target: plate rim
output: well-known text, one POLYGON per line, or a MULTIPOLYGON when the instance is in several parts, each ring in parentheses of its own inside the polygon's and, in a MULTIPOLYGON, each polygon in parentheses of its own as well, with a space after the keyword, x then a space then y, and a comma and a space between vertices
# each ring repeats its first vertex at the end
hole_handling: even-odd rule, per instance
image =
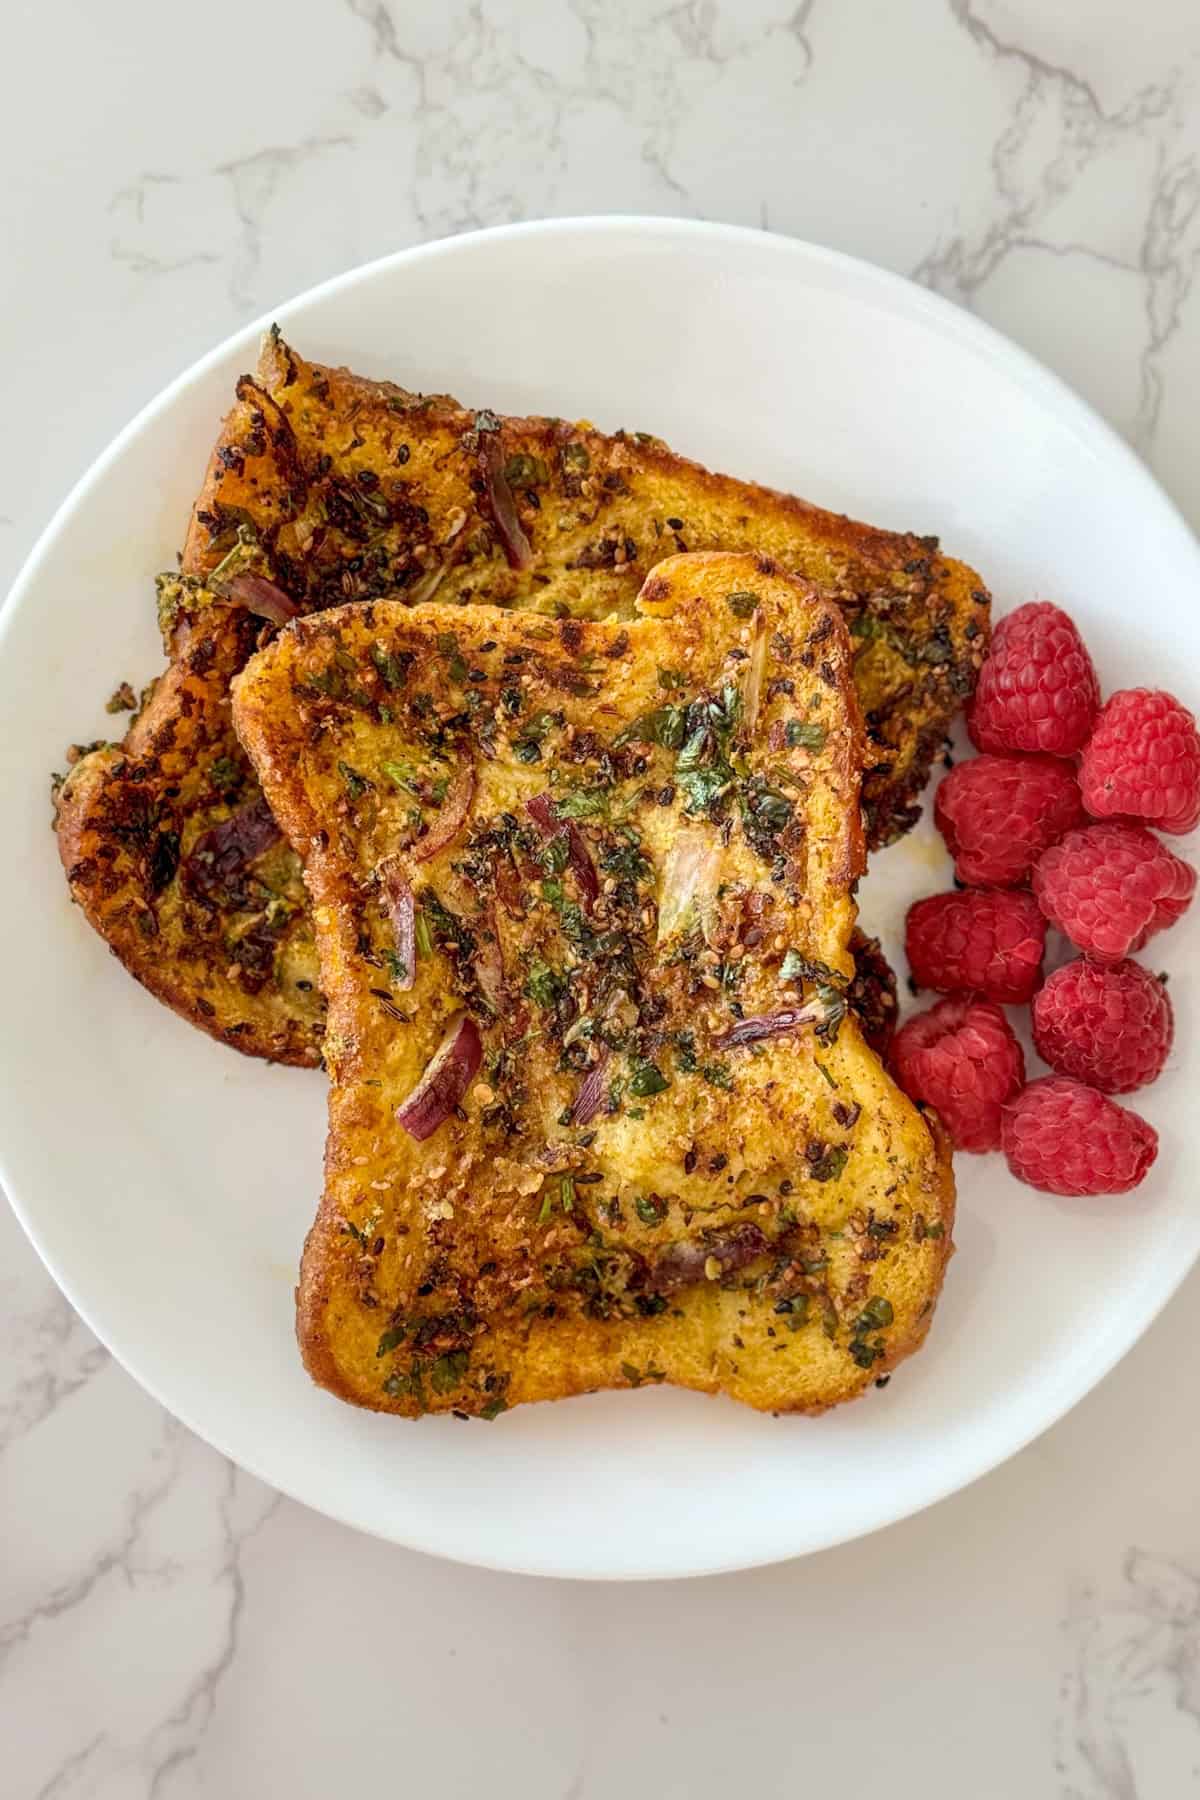
MULTIPOLYGON (((722 243, 732 250, 749 245, 803 268, 823 267, 846 279, 875 285, 887 304, 992 361, 1025 391, 1040 394, 1064 425, 1113 456, 1155 520, 1156 531, 1175 535, 1200 572, 1200 543, 1183 514, 1130 443, 1061 377, 991 324, 910 278, 850 253, 754 227, 669 215, 613 213, 535 219, 493 226, 411 245, 341 271, 257 315, 193 361, 146 402, 84 468, 52 513, 17 571, 0 610, 0 656, 47 560, 78 507, 141 432, 222 362, 254 341, 273 322, 283 323, 321 301, 420 262, 452 257, 483 243, 512 243, 531 238, 577 234, 674 238, 722 243)), ((1078 1377, 1059 1386, 1028 1430, 929 1485, 919 1505, 881 1506, 874 1523, 809 1532, 792 1548, 685 1558, 667 1569, 642 1562, 605 1569, 550 1559, 541 1564, 474 1551, 459 1532, 440 1533, 435 1519, 419 1534, 406 1522, 403 1532, 355 1516, 350 1508, 313 1502, 266 1470, 257 1457, 229 1449, 220 1431, 201 1425, 165 1397, 118 1346, 121 1325, 104 1330, 77 1296, 74 1283, 41 1240, 33 1204, 14 1182, 6 1143, 0 1139, 0 1178, 14 1215, 46 1270, 90 1331, 138 1386, 204 1443, 272 1489, 338 1523, 380 1540, 470 1567, 549 1578, 614 1581, 689 1578, 766 1567, 863 1538, 925 1511, 983 1479, 1047 1432, 1102 1382, 1145 1334, 1200 1260, 1200 1230, 1190 1255, 1144 1288, 1137 1313, 1125 1329, 1112 1335, 1078 1377)))

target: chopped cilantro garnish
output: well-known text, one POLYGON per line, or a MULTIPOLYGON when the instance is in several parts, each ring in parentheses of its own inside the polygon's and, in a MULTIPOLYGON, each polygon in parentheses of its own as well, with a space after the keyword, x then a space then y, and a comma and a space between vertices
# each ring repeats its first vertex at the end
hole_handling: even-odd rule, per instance
POLYGON ((541 960, 534 960, 525 984, 525 994, 545 1010, 553 1009, 562 990, 562 982, 560 976, 541 960))
POLYGON ((435 1359, 430 1368, 430 1382, 435 1392, 442 1394, 448 1393, 461 1382, 469 1363, 469 1353, 465 1348, 443 1354, 435 1359))
POLYGON ((731 1090, 733 1086, 732 1074, 729 1065, 722 1061, 703 1064, 700 1071, 704 1080, 711 1085, 727 1091, 731 1090))
POLYGON ((670 1085, 669 1080, 654 1063, 646 1061, 636 1065, 629 1079, 629 1092, 640 1098, 648 1097, 666 1090, 670 1085))
POLYGON ((618 748, 633 742, 654 743, 670 750, 679 750, 683 744, 685 732, 685 709, 680 705, 669 704, 634 719, 613 741, 618 748))
POLYGON ((555 797, 555 812, 560 819, 582 819, 596 816, 604 812, 608 803, 607 796, 603 790, 579 788, 555 797))
POLYGON ((639 1219, 647 1225, 657 1224, 667 1215, 667 1201, 655 1195, 644 1196, 638 1195, 634 1201, 635 1210, 639 1219))
POLYGON ((827 965, 819 960, 806 958, 794 949, 789 949, 785 954, 779 970, 779 978, 783 981, 806 980, 837 987, 845 984, 845 977, 836 973, 827 965))
POLYGON ((749 591, 733 591, 726 596, 726 603, 734 616, 743 619, 749 618, 757 608, 759 604, 759 595, 749 591))
POLYGON ((845 1168, 848 1158, 848 1151, 844 1145, 824 1146, 816 1157, 809 1160, 809 1172, 815 1181, 824 1183, 838 1179, 845 1168))
POLYGON ((382 771, 394 784, 415 794, 417 790, 415 786, 416 772, 410 764, 394 760, 383 760, 380 765, 382 771))
POLYGON ((892 1303, 886 1297, 877 1295, 871 1298, 864 1307, 854 1322, 853 1331, 857 1335, 874 1330, 879 1330, 891 1325, 894 1319, 894 1309, 892 1303))
POLYGON ((402 687, 406 679, 408 667, 412 660, 412 653, 402 653, 395 655, 387 651, 379 643, 371 645, 370 656, 386 687, 392 690, 402 687))
POLYGON ((538 860, 549 876, 555 876, 562 873, 568 861, 570 844, 566 833, 562 832, 548 840, 538 854, 538 860))
POLYGON ((360 798, 373 787, 373 782, 345 762, 339 760, 337 767, 352 801, 360 798))
POLYGON ((210 764, 209 773, 213 785, 222 793, 228 793, 240 786, 242 771, 234 760, 226 756, 220 756, 210 764))
POLYGON ((381 1359, 395 1349, 403 1341, 406 1334, 406 1327, 403 1323, 389 1327, 381 1336, 377 1345, 376 1358, 381 1359))

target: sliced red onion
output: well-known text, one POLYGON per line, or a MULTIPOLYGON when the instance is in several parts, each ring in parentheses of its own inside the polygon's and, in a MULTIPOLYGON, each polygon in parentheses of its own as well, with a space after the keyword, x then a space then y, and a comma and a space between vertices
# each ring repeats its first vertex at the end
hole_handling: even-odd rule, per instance
POLYGON ((801 1006, 781 1009, 771 1014, 737 1020, 730 1029, 713 1040, 715 1048, 728 1048, 752 1043, 787 1034, 807 1025, 833 1026, 845 1012, 844 996, 832 989, 822 988, 801 1006))
POLYGON ((567 824, 568 852, 569 863, 575 874, 585 906, 589 911, 601 892, 598 874, 581 832, 572 821, 567 824))
POLYGON ((230 882, 242 874, 247 867, 279 841, 282 835, 264 796, 260 794, 219 824, 202 833, 193 846, 184 865, 185 877, 192 889, 220 905, 227 893, 230 882))
POLYGON ((584 837, 573 821, 560 821, 556 814, 551 796, 546 792, 533 797, 526 802, 526 810, 545 841, 565 833, 568 847, 568 861, 576 877, 586 907, 589 911, 600 893, 599 878, 584 837))
POLYGON ((553 836, 560 828, 560 822, 557 817, 550 794, 544 791, 526 801, 526 810, 544 839, 553 836))
POLYGON ((499 1012, 504 986, 504 966, 502 946, 496 924, 495 909, 489 906, 485 923, 477 938, 478 948, 475 960, 475 974, 481 993, 494 1012, 499 1012))
POLYGON ((761 612, 756 612, 755 636, 750 652, 742 692, 744 727, 748 734, 753 732, 760 708, 764 676, 767 662, 768 644, 765 627, 761 612))
POLYGON ((451 843, 459 834, 468 816, 475 791, 476 779, 474 765, 470 760, 463 760, 459 764, 448 792, 429 831, 412 844, 409 853, 415 862, 424 862, 451 843))
POLYGON ((386 910, 393 932, 396 954, 404 972, 393 980, 395 987, 401 991, 411 989, 414 984, 416 961, 415 922, 415 901, 412 889, 396 861, 391 859, 380 868, 386 910))
POLYGON ((769 1242, 760 1227, 750 1223, 743 1223, 710 1233, 706 1239, 699 1241, 683 1240, 671 1246, 653 1262, 648 1280, 656 1291, 665 1292, 696 1284, 708 1278, 707 1269, 711 1258, 717 1259, 722 1277, 746 1266, 766 1251, 769 1242))
POLYGON ((424 571, 415 583, 406 590, 405 599, 410 604, 420 604, 431 601, 447 573, 449 564, 443 560, 424 571))
POLYGON ((610 1053, 606 1046, 602 1046, 597 1062, 593 1065, 582 1082, 571 1113, 571 1124, 581 1126, 590 1123, 600 1110, 606 1096, 605 1072, 610 1053))
POLYGON ((395 1112, 396 1121, 417 1141, 424 1142, 460 1104, 481 1064, 482 1044, 478 1027, 466 1012, 460 1012, 451 1021, 442 1041, 417 1085, 395 1112))
POLYGON ((494 432, 480 433, 479 469, 483 478, 486 501, 510 567, 519 570, 529 569, 533 560, 532 547, 520 522, 512 492, 503 470, 503 453, 498 434, 494 432))
POLYGON ((279 586, 265 577, 253 572, 245 571, 230 578, 225 590, 230 598, 276 626, 282 626, 298 615, 300 608, 279 586))
POLYGON ((681 828, 673 840, 664 861, 658 910, 658 943, 664 943, 683 926, 693 906, 712 896, 718 884, 720 846, 710 830, 698 826, 681 828))

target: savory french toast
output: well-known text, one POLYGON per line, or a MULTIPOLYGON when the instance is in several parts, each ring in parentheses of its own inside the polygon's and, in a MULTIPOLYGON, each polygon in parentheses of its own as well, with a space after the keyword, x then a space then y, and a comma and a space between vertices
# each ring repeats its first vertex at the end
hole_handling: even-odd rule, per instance
POLYGON ((321 1007, 312 984, 311 930, 293 904, 299 890, 296 862, 276 846, 263 866, 252 853, 266 829, 245 763, 229 740, 228 681, 253 648, 290 616, 384 595, 461 605, 479 602, 571 618, 631 617, 637 593, 651 566, 686 549, 753 550, 818 583, 843 608, 854 648, 854 678, 867 726, 863 794, 869 843, 884 844, 908 828, 934 752, 973 682, 988 641, 988 595, 973 570, 938 553, 935 540, 874 530, 773 491, 706 471, 643 433, 606 434, 554 418, 508 418, 303 361, 273 332, 265 339, 257 375, 241 380, 192 517, 179 577, 167 580, 169 670, 122 746, 104 746, 78 761, 58 795, 58 839, 73 894, 94 926, 143 984, 206 1030, 252 1054, 309 1065, 320 1061, 321 1007), (231 880, 205 883, 189 850, 197 841, 231 880))
POLYGON ((298 858, 273 821, 232 725, 229 684, 255 649, 263 631, 263 619, 186 577, 163 577, 159 585, 160 614, 170 662, 147 696, 122 745, 101 745, 75 761, 57 795, 56 826, 60 854, 75 900, 121 961, 156 997, 216 1037, 252 1054, 304 1066, 318 1066, 324 1019, 311 921, 298 858))
POLYGON ((924 1340, 951 1248, 954 1190, 944 1135, 898 1091, 847 1009, 854 883, 865 861, 859 795, 863 740, 850 637, 838 606, 762 557, 713 554, 674 556, 655 567, 627 620, 556 619, 484 605, 369 603, 315 613, 283 629, 234 682, 234 720, 274 816, 304 863, 328 1008, 329 1123, 324 1194, 302 1257, 297 1334, 313 1379, 349 1402, 410 1417, 437 1410, 490 1418, 520 1402, 665 1381, 781 1411, 820 1412, 875 1383, 924 1340))

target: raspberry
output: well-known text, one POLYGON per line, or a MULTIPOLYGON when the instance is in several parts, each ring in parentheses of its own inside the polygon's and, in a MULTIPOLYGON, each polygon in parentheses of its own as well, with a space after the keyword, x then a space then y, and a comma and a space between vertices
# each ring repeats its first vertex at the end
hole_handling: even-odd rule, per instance
POLYGON ((1108 821, 1072 831, 1042 855, 1033 872, 1033 892, 1044 914, 1081 950, 1099 962, 1117 962, 1142 946, 1154 933, 1175 922, 1189 906, 1196 884, 1196 871, 1141 826, 1108 821))
POLYGON ((1131 960, 1104 967, 1080 958, 1055 971, 1034 998, 1032 1010, 1033 1037, 1038 1053, 1053 1069, 1107 1093, 1128 1092, 1154 1081, 1161 1072, 1173 1041, 1173 1010, 1162 981, 1131 960))
POLYGON ((1087 811, 1099 819, 1120 815, 1137 818, 1173 834, 1189 832, 1200 822, 1200 739, 1194 715, 1169 694, 1158 690, 1132 689, 1114 692, 1100 712, 1080 763, 1080 782, 1087 811))
POLYGON ((1002 1110, 1002 1145, 1011 1173, 1018 1179, 1046 1192, 1071 1196, 1123 1193, 1139 1185, 1157 1155, 1158 1135, 1144 1119, 1096 1091, 1064 1076, 1054 1075, 1036 1080, 1002 1110))
POLYGON ((1045 937, 1045 921, 1033 896, 1024 892, 984 889, 940 894, 923 899, 909 909, 906 928, 906 948, 912 974, 918 985, 942 992, 971 991, 998 1003, 1028 1002, 1039 980, 1045 937))
POLYGON ((961 763, 940 783, 935 800, 935 821, 954 857, 957 878, 970 885, 1007 887, 1023 882, 1042 851, 1083 820, 1084 814, 1073 769, 1067 763, 1045 756, 1002 756, 985 754, 961 763))
POLYGON ((1024 1081, 1023 1053, 1002 1010, 989 1002, 958 996, 944 999, 903 1026, 894 1040, 892 1058, 899 1084, 910 1097, 935 1106, 957 1148, 978 1153, 999 1148, 1002 1104, 1019 1091, 1024 1081))
POLYGON ((967 727, 973 742, 982 751, 1039 751, 1061 756, 1077 752, 1087 739, 1099 704, 1099 688, 1095 669, 1075 625, 1061 609, 1049 602, 1030 602, 1001 619, 995 629, 990 651, 981 668, 974 696, 967 710, 967 727))

